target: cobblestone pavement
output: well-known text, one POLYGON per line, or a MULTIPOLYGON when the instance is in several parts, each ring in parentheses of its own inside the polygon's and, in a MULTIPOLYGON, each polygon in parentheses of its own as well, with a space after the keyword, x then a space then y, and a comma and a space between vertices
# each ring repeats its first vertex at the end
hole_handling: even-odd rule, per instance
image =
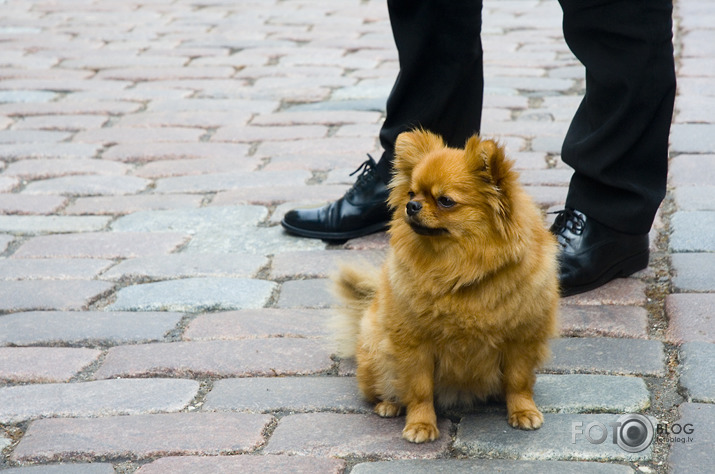
MULTIPOLYGON (((400 472, 705 472, 715 461, 715 186, 715 7, 711 0, 677 0, 675 16, 679 91, 671 139, 670 189, 652 233, 652 257, 649 269, 586 294, 562 300, 562 338, 554 342, 554 358, 538 377, 535 396, 547 420, 535 433, 510 429, 500 405, 440 415, 441 440, 416 446, 400 439, 401 420, 379 419, 358 396, 351 363, 335 359, 326 347, 324 322, 332 303, 325 281, 337 260, 362 256, 379 262, 387 243, 383 234, 337 246, 286 236, 277 223, 288 208, 338 199, 354 180, 349 175, 369 153, 379 154, 377 138, 385 101, 398 68, 384 0, 0 0, 0 431, 0 469, 21 473, 292 472, 377 473, 400 472), (612 424, 626 414, 645 414, 656 428, 652 444, 634 454, 613 443, 612 424)), ((556 0, 485 0, 484 38, 487 85, 483 132, 504 142, 531 194, 545 210, 562 206, 570 172, 559 160, 560 144, 583 91, 583 70, 563 42, 556 0)))

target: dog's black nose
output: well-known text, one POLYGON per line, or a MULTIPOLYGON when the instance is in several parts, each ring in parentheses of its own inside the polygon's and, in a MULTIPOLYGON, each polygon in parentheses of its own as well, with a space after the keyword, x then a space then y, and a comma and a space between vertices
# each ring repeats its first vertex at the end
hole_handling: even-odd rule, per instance
POLYGON ((417 214, 422 208, 422 204, 420 202, 416 201, 409 201, 406 206, 406 211, 409 216, 413 216, 417 214))

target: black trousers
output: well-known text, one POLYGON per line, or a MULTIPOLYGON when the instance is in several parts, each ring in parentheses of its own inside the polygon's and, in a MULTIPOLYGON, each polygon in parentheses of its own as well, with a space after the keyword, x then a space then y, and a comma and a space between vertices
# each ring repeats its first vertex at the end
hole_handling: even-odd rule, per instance
MULTIPOLYGON (((563 31, 567 44, 586 69, 586 93, 563 142, 562 159, 574 169, 565 206, 576 208, 597 221, 622 232, 640 234, 648 232, 666 191, 668 138, 675 96, 675 78, 672 39, 672 0, 560 0, 563 12, 563 31)), ((390 179, 395 139, 402 132, 419 126, 441 134, 449 146, 462 147, 470 136, 480 131, 483 90, 481 31, 481 0, 388 0, 391 24, 399 55, 400 72, 387 102, 386 119, 380 132, 380 140, 385 152, 377 167, 384 179, 390 179)))

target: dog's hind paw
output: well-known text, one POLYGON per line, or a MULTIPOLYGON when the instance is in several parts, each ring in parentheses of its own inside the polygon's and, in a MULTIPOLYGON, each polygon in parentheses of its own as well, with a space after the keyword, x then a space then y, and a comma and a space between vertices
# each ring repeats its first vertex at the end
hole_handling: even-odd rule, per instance
POLYGON ((542 413, 535 409, 526 409, 509 414, 508 421, 512 427, 527 430, 532 430, 540 428, 542 426, 544 419, 542 413))
POLYGON ((427 423, 410 423, 405 426, 402 435, 407 440, 414 443, 423 443, 429 441, 433 441, 439 438, 440 433, 436 425, 427 423))

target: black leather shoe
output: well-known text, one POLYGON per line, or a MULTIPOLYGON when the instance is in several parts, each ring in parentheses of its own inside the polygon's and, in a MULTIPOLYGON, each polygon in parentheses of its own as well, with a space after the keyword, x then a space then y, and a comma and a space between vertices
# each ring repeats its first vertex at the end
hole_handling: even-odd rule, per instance
POLYGON ((601 286, 617 277, 625 277, 647 267, 649 256, 649 243, 648 234, 636 235, 622 233, 609 228, 574 209, 566 209, 559 212, 550 230, 555 235, 562 248, 559 258, 559 279, 562 296, 569 296, 585 292, 601 286))
POLYGON ((321 239, 332 242, 341 242, 387 229, 391 216, 391 211, 387 204, 389 192, 387 186, 376 173, 375 162, 369 154, 368 158, 353 174, 361 172, 352 188, 341 198, 334 202, 319 208, 290 210, 282 219, 281 224, 289 233, 304 237, 321 239))

